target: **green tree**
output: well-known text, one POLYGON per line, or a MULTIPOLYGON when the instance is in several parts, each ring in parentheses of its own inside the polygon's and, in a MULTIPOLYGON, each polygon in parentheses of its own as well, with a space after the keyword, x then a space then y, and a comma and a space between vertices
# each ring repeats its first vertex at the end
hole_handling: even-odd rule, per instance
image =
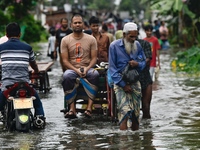
POLYGON ((1 10, 5 11, 6 9, 9 14, 10 12, 10 16, 13 18, 18 19, 16 20, 20 19, 20 20, 25 16, 28 14, 29 14, 30 10, 33 10, 34 6, 35 8, 34 4, 39 0, 1 0, 0 5, 1 10))
POLYGON ((9 21, 9 17, 5 14, 4 13, 1 9, 0 12, 0 23, 1 21, 0 28, 0 37, 4 35, 5 35, 5 26, 9 21))
MULTIPOLYGON (((87 8, 88 9, 102 10, 106 10, 108 11, 113 10, 114 6, 115 8, 114 4, 115 0, 108 0, 110 1, 106 0, 80 0, 76 1, 78 2, 77 4, 80 5, 85 5, 87 8)), ((51 2, 46 0, 44 2, 45 5, 51 6, 50 5, 59 7, 57 8, 59 9, 63 9, 63 5, 67 3, 71 4, 72 5, 76 4, 73 2, 76 2, 73 0, 52 0, 51 2)))
POLYGON ((2 13, 0 13, 0 21, 2 26, 4 26, 4 30, 5 30, 5 26, 10 22, 16 22, 20 24, 22 30, 22 34, 21 39, 29 43, 36 42, 40 41, 41 34, 45 34, 45 30, 38 21, 34 20, 33 15, 31 12, 35 7, 38 1, 40 0, 1 0, 0 3, 0 7, 2 11, 2 13))
POLYGON ((44 0, 43 4, 46 6, 57 6, 59 10, 60 9, 64 9, 64 4, 68 3, 72 5, 73 3, 74 5, 74 0, 54 0, 48 1, 50 0, 44 0))
MULTIPOLYGON (((165 21, 169 22, 168 23, 171 30, 171 38, 170 38, 172 43, 177 43, 181 46, 188 47, 190 47, 195 44, 200 44, 200 39, 199 30, 200 28, 198 27, 200 22, 199 11, 198 11, 200 7, 199 2, 198 0, 150 0, 151 11, 156 10, 160 13, 157 15, 162 17, 160 18, 165 18, 169 17, 170 19, 165 21)), ((149 2, 148 0, 143 0, 141 1, 144 5, 145 4, 149 2)))
POLYGON ((114 10, 115 6, 114 5, 114 1, 116 0, 108 0, 110 1, 106 0, 90 0, 90 2, 85 3, 87 4, 87 8, 89 9, 102 10, 111 11, 109 10, 114 10))
POLYGON ((133 15, 133 11, 134 12, 137 14, 139 14, 141 10, 146 10, 146 7, 145 6, 140 4, 140 1, 142 0, 121 0, 121 1, 118 8, 119 11, 129 11, 130 15, 133 15))

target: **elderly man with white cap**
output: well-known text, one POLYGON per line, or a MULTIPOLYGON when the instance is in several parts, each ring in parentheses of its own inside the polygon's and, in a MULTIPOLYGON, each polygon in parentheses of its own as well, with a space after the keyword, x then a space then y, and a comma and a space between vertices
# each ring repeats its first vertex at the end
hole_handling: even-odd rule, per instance
POLYGON ((123 38, 121 39, 116 40, 112 42, 109 48, 109 72, 112 79, 114 83, 114 89, 116 97, 117 104, 118 110, 118 116, 120 128, 120 130, 127 130, 129 126, 133 130, 138 130, 139 128, 140 103, 141 99, 141 86, 139 81, 137 81, 133 83, 129 83, 124 80, 122 76, 122 73, 127 65, 128 64, 133 68, 134 68, 139 72, 144 69, 144 68, 146 64, 145 60, 146 58, 142 48, 138 41, 136 41, 137 36, 138 36, 137 26, 134 22, 129 22, 124 25, 123 32, 123 38))

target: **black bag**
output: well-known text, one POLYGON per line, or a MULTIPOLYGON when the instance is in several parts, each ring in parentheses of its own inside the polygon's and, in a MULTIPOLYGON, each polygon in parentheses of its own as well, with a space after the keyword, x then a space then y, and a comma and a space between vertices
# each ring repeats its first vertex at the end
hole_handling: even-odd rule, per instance
POLYGON ((125 82, 130 83, 134 83, 138 81, 139 79, 139 75, 138 71, 134 68, 130 67, 129 63, 125 68, 123 72, 122 73, 122 77, 125 82))

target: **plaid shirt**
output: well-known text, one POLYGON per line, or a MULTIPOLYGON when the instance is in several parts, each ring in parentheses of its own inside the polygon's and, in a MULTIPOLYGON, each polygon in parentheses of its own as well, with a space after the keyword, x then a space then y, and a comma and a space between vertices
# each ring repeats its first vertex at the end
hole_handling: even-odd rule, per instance
MULTIPOLYGON (((146 66, 142 71, 141 73, 140 71, 140 75, 139 80, 141 84, 142 89, 144 89, 148 86, 146 85, 152 84, 152 80, 149 72, 149 66, 150 68, 149 64, 146 64, 146 66)), ((152 59, 152 55, 151 46, 149 42, 144 40, 138 39, 136 40, 139 41, 140 44, 144 51, 146 58, 149 58, 150 60, 152 59)))
POLYGON ((144 51, 146 58, 152 59, 152 56, 151 45, 149 44, 150 43, 144 40, 138 39, 139 42, 144 51))

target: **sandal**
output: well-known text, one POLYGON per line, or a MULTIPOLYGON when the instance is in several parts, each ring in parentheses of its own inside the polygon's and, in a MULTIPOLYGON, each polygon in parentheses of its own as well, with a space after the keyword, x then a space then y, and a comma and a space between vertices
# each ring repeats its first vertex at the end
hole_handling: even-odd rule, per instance
POLYGON ((85 117, 90 118, 91 118, 91 116, 92 112, 90 110, 86 110, 84 113, 85 117))
POLYGON ((65 114, 64 117, 66 118, 73 119, 77 118, 76 114, 72 111, 71 110, 65 114))

